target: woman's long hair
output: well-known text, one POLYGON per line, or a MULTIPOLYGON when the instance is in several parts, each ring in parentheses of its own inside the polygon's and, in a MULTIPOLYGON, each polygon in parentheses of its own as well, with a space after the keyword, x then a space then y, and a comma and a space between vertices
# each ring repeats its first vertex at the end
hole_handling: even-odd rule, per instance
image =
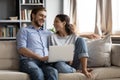
MULTIPOLYGON (((73 34, 75 34, 75 28, 71 23, 70 25, 70 20, 69 16, 68 16, 64 14, 59 14, 55 16, 60 19, 61 22, 65 22, 64 21, 66 22, 65 27, 65 31, 66 31, 68 35, 73 34)), ((59 34, 59 32, 55 32, 58 34, 59 34)))

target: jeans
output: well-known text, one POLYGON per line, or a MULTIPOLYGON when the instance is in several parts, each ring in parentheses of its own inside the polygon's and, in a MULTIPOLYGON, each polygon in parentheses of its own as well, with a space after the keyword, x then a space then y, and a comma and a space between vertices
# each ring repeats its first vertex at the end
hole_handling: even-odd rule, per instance
POLYGON ((20 70, 29 74, 31 79, 32 80, 58 80, 58 73, 72 73, 79 69, 80 67, 80 58, 83 57, 88 57, 87 47, 85 42, 84 39, 80 38, 78 38, 75 43, 75 47, 74 54, 73 62, 72 66, 68 65, 66 62, 60 61, 62 62, 50 63, 46 63, 31 59, 24 59, 20 61, 20 70))
POLYGON ((75 43, 75 47, 74 54, 73 62, 71 66, 69 65, 65 62, 57 62, 55 65, 56 70, 57 69, 59 73, 72 73, 81 68, 80 62, 80 58, 84 57, 88 57, 88 53, 87 46, 84 39, 79 37, 79 39, 78 37, 75 43))
POLYGON ((75 46, 74 55, 72 67, 73 67, 77 70, 81 69, 80 58, 85 57, 89 57, 88 52, 87 45, 84 39, 79 37, 79 39, 78 37, 75 43, 75 46))
POLYGON ((38 61, 39 60, 27 59, 23 59, 25 60, 21 60, 20 63, 20 71, 27 73, 30 75, 30 79, 33 80, 58 80, 58 72, 54 67, 53 69, 52 64, 50 64, 38 61))

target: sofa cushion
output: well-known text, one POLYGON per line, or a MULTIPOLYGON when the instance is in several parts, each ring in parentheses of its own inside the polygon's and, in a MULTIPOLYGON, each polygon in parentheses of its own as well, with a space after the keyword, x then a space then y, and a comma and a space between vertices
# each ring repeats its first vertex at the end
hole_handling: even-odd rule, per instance
POLYGON ((19 69, 18 65, 19 67, 19 61, 15 59, 0 59, 0 70, 18 70, 19 69))
POLYGON ((14 71, 6 70, 0 70, 0 80, 30 80, 28 74, 21 72, 14 71))
POLYGON ((108 79, 109 80, 109 79, 120 78, 120 67, 110 66, 112 67, 104 67, 94 68, 92 72, 93 76, 94 74, 94 79, 97 80, 102 80, 106 79, 104 80, 108 79))
POLYGON ((120 78, 114 78, 112 79, 99 79, 102 80, 120 80, 120 78))
POLYGON ((119 66, 120 66, 120 44, 113 44, 112 47, 112 55, 111 53, 112 61, 112 65, 119 66))
POLYGON ((88 67, 92 67, 105 66, 110 66, 111 65, 110 56, 111 50, 111 46, 112 42, 111 44, 111 39, 110 35, 107 35, 107 36, 101 39, 94 40, 88 41, 87 42, 89 56, 88 61, 88 67))
POLYGON ((84 74, 77 72, 75 73, 59 73, 59 80, 87 80, 86 76, 84 74))
POLYGON ((19 68, 18 61, 19 63, 19 58, 17 57, 19 57, 17 53, 16 46, 16 41, 0 41, 0 69, 8 69, 6 70, 11 69, 18 69, 19 68))
POLYGON ((110 80, 108 79, 113 80, 119 80, 120 76, 120 67, 110 66, 112 67, 105 67, 93 68, 92 75, 93 73, 93 75, 92 79, 88 79, 85 75, 79 72, 73 73, 59 73, 59 80, 110 80))

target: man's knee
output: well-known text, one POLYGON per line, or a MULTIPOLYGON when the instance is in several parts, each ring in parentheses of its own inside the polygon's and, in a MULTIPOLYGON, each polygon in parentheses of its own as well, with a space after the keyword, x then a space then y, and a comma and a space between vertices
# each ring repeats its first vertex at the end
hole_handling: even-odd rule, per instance
POLYGON ((31 72, 29 73, 30 75, 32 80, 44 80, 44 76, 43 72, 40 68, 36 67, 29 67, 29 69, 27 69, 31 72))

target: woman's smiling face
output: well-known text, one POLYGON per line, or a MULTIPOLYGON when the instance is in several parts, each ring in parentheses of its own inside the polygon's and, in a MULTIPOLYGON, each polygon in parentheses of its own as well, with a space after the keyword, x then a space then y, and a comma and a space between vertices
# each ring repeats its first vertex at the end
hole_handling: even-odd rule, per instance
POLYGON ((58 31, 65 29, 65 22, 64 21, 62 22, 57 16, 54 21, 54 26, 57 32, 58 31))

